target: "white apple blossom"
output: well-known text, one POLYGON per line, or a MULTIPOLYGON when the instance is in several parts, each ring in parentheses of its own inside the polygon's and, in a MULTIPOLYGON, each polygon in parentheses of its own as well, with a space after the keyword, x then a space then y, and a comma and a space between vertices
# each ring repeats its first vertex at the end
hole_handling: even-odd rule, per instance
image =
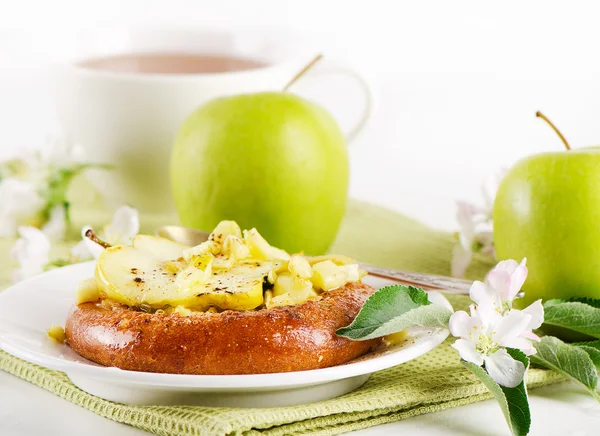
POLYGON ((41 229, 44 233, 52 242, 56 242, 62 239, 65 233, 66 229, 66 210, 63 205, 59 205, 54 207, 51 211, 49 220, 45 223, 41 229))
POLYGON ((491 305, 493 309, 501 313, 512 308, 512 303, 519 292, 525 281, 528 273, 526 265, 526 257, 519 263, 511 259, 499 262, 488 274, 486 278, 486 282, 475 281, 470 290, 470 297, 474 302, 480 306, 491 305))
MULTIPOLYGON (((134 236, 139 232, 139 215, 137 209, 127 206, 121 206, 115 212, 110 223, 104 227, 98 236, 104 241, 111 245, 130 245, 134 236)), ((89 226, 84 226, 81 233, 82 239, 71 251, 71 257, 78 262, 95 259, 99 257, 104 248, 86 236, 87 231, 93 229, 89 226)))
POLYGON ((117 209, 113 216, 110 224, 104 227, 103 232, 102 239, 112 245, 122 244, 126 245, 130 245, 134 236, 139 232, 139 227, 140 227, 138 211, 134 208, 124 205, 117 209))
MULTIPOLYGON (((11 249, 11 256, 19 265, 18 269, 13 273, 13 281, 19 281, 42 272, 48 267, 55 266, 62 266, 66 264, 80 262, 97 258, 104 249, 101 245, 94 242, 84 235, 91 227, 87 226, 82 229, 82 240, 71 251, 70 260, 60 260, 50 264, 49 255, 53 237, 62 232, 61 228, 64 224, 64 208, 60 207, 54 210, 50 220, 41 230, 31 226, 18 226, 18 233, 20 237, 11 249)), ((122 206, 115 213, 110 223, 104 227, 101 238, 110 245, 131 244, 133 237, 139 232, 139 216, 136 209, 126 206, 122 206)))
POLYGON ((52 229, 47 234, 54 240, 62 239, 68 220, 68 202, 66 197, 67 189, 72 179, 86 169, 95 165, 78 163, 78 148, 59 137, 39 151, 28 151, 13 159, 0 163, 0 218, 0 237, 17 237, 17 227, 24 225, 42 228, 46 225, 52 229), (63 222, 58 222, 61 217, 63 222))
POLYGON ((70 251, 70 259, 75 263, 91 260, 98 257, 103 250, 104 249, 100 245, 95 243, 87 238, 86 233, 90 230, 94 230, 89 226, 84 226, 81 231, 81 239, 70 251))
POLYGON ((49 262, 49 256, 51 245, 50 239, 44 232, 34 227, 28 226, 20 226, 18 229, 19 238, 11 250, 11 257, 19 264, 19 268, 13 273, 13 281, 16 282, 43 272, 45 267, 49 262))
POLYGON ((19 237, 11 249, 11 257, 19 264, 19 268, 13 272, 13 281, 16 282, 40 273, 49 265, 49 255, 51 247, 51 243, 60 239, 64 233, 65 227, 65 210, 63 206, 57 206, 52 210, 50 219, 41 229, 31 226, 18 226, 18 233, 19 237))
POLYGON ((83 154, 83 148, 79 145, 68 141, 67 138, 61 135, 56 135, 47 139, 48 145, 40 150, 38 154, 41 166, 67 167, 73 164, 73 163, 82 162, 83 154))
POLYGON ((470 306, 470 315, 463 311, 456 311, 450 319, 449 328, 452 335, 459 338, 452 346, 458 351, 462 359, 480 366, 484 365, 487 372, 498 384, 508 387, 515 387, 523 380, 525 369, 524 365, 511 357, 506 348, 517 348, 527 355, 534 355, 536 351, 531 341, 540 339, 532 330, 539 328, 543 322, 544 312, 540 299, 523 310, 512 309, 512 302, 520 290, 527 277, 526 259, 519 264, 513 260, 500 262, 489 274, 487 283, 474 282, 470 291, 471 298, 476 304, 470 306))
POLYGON ((482 193, 484 206, 478 206, 467 202, 461 201, 457 201, 457 220, 459 229, 456 235, 458 241, 453 250, 451 266, 451 275, 457 277, 462 277, 471 261, 474 252, 480 253, 488 257, 495 259, 495 253, 493 241, 493 232, 492 213, 494 200, 499 184, 507 170, 503 169, 498 171, 486 179, 482 188, 482 193))
POLYGON ((473 252, 480 252, 487 255, 494 256, 493 235, 489 225, 490 219, 487 212, 483 209, 469 203, 463 202, 457 202, 457 219, 459 226, 459 232, 457 232, 458 243, 454 246, 451 267, 451 274, 456 277, 462 277, 466 270, 472 259, 473 252))
POLYGON ((5 178, 0 181, 0 213, 0 237, 13 237, 17 232, 18 226, 29 220, 34 221, 45 203, 34 184, 14 178, 5 178))
MULTIPOLYGON (((533 330, 540 328, 543 323, 544 319, 544 310, 541 299, 534 302, 524 309, 520 311, 527 314, 531 317, 528 325, 524 332, 521 333, 521 337, 527 339, 533 340, 539 342, 541 338, 532 331, 533 330)), ((521 348, 527 355, 535 354, 535 349, 528 353, 525 349, 521 348)), ((529 343, 528 342, 529 347, 533 347, 530 341, 529 343)), ((515 311, 512 308, 511 311, 515 311)))

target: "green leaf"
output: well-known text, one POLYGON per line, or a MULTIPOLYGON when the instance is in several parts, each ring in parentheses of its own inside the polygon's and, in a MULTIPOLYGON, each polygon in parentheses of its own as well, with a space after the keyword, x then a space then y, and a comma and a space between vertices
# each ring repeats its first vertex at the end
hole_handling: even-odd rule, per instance
POLYGON ((595 348, 583 345, 577 345, 577 347, 585 351, 588 355, 596 367, 600 367, 600 350, 599 350, 595 348))
POLYGON ((6 177, 25 178, 30 171, 29 166, 25 160, 16 158, 18 159, 11 159, 0 162, 0 180, 6 177))
POLYGON ((46 202, 46 206, 42 212, 42 217, 43 222, 47 222, 53 209, 57 206, 61 205, 65 207, 66 217, 66 221, 69 222, 69 203, 67 199, 67 194, 70 184, 74 178, 86 170, 91 168, 108 169, 112 167, 102 164, 97 164, 86 163, 82 164, 76 164, 63 168, 56 168, 50 174, 47 181, 47 187, 40 193, 46 202))
MULTIPOLYGON (((489 375, 484 368, 469 362, 462 361, 463 365, 478 377, 493 395, 499 404, 511 432, 515 436, 523 436, 529 433, 531 422, 530 412, 525 382, 523 381, 517 386, 513 388, 504 387, 495 382, 489 375)), ((515 359, 520 361, 524 364, 526 369, 529 365, 529 360, 527 356, 519 350, 515 349, 507 348, 507 352, 515 359)))
POLYGON ((573 343, 572 345, 582 349, 587 352, 596 367, 600 367, 600 341, 589 341, 587 342, 583 342, 573 343))
POLYGON ((600 308, 600 299, 591 298, 587 297, 572 297, 567 299, 555 299, 549 300, 544 303, 544 306, 549 306, 563 303, 572 302, 576 302, 583 303, 596 308, 600 308))
POLYGON ((558 300, 550 300, 544 304, 544 324, 560 327, 564 328, 595 337, 600 338, 600 300, 584 298, 582 299, 558 300))
POLYGON ((599 350, 600 350, 600 340, 597 340, 593 341, 588 341, 572 343, 572 345, 581 346, 587 346, 595 348, 599 350))
POLYGON ((367 299, 357 316, 351 324, 338 330, 337 334, 352 340, 365 340, 383 336, 414 327, 447 327, 452 311, 442 306, 431 304, 426 293, 420 288, 410 287, 399 285, 391 285, 380 289, 367 299))
MULTIPOLYGON (((593 358, 589 355, 587 350, 579 346, 568 344, 555 337, 549 336, 541 337, 540 343, 534 343, 537 353, 531 356, 531 362, 537 365, 554 370, 566 376, 582 385, 600 402, 600 396, 596 391, 598 380, 598 375, 593 358)), ((586 345, 590 349, 595 349, 594 345, 586 345)))

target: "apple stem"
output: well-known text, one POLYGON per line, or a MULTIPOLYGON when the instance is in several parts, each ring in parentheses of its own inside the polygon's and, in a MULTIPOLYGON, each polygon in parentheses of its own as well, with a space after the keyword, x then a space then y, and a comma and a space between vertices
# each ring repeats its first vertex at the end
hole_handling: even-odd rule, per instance
POLYGON ((319 54, 313 59, 300 71, 287 83, 283 89, 284 92, 288 91, 289 88, 298 80, 308 71, 319 61, 323 58, 323 54, 319 54))
POLYGON ((85 237, 96 243, 104 248, 110 248, 111 246, 110 244, 106 242, 99 238, 97 234, 95 233, 93 229, 89 228, 85 233, 85 237))
POLYGON ((562 134, 552 122, 543 114, 539 111, 537 112, 536 113, 536 117, 542 118, 555 132, 560 138, 564 144, 567 150, 571 150, 571 148, 569 144, 565 138, 562 134))

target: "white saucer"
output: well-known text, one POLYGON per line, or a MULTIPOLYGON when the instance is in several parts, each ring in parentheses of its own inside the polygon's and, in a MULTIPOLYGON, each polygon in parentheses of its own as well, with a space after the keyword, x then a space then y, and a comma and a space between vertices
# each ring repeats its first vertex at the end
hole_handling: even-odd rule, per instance
MULTIPOLYGON (((105 399, 125 404, 142 405, 192 404, 210 406, 237 407, 264 407, 297 405, 329 399, 345 394, 359 387, 367 381, 371 373, 398 365, 421 356, 439 345, 448 335, 448 330, 439 328, 410 330, 406 342, 377 350, 343 365, 322 369, 296 372, 250 375, 191 375, 161 374, 127 371, 112 367, 104 367, 82 358, 65 345, 58 345, 48 339, 45 329, 54 324, 63 325, 74 300, 74 290, 81 280, 93 276, 94 261, 53 270, 19 283, 0 293, 0 348, 17 357, 48 368, 65 372, 74 384, 86 392, 105 399)), ((432 292, 429 297, 434 303, 449 306, 448 302, 441 294, 432 292)), ((367 277, 365 282, 377 288, 389 283, 383 280, 367 277)))

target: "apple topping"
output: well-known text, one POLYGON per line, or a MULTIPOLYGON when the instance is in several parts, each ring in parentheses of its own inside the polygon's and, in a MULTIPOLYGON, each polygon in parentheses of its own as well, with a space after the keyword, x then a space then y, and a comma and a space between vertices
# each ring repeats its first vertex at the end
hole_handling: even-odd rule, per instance
POLYGON ((53 341, 58 344, 62 344, 66 341, 66 336, 65 331, 63 327, 55 324, 51 326, 51 327, 47 329, 47 334, 49 338, 53 341))
POLYGON ((348 275, 341 267, 336 265, 331 260, 326 260, 313 265, 313 272, 312 281, 316 288, 326 291, 340 287, 348 281, 348 275))
POLYGON ((305 257, 298 255, 293 255, 290 260, 288 264, 288 269, 291 274, 296 277, 303 279, 310 279, 313 274, 313 270, 311 266, 305 257))
POLYGON ((273 307, 300 304, 310 299, 318 298, 319 296, 313 287, 312 282, 308 279, 299 277, 291 272, 285 272, 278 275, 275 281, 270 300, 265 302, 265 306, 269 309, 273 307))
POLYGON ((273 247, 260 235, 256 229, 252 229, 250 230, 244 230, 243 234, 245 243, 250 250, 251 256, 258 259, 272 259, 289 260, 290 256, 286 251, 273 247))
POLYGON ((166 261, 175 260, 181 257, 183 250, 189 248, 188 246, 174 242, 165 238, 151 236, 149 235, 140 235, 142 234, 134 236, 132 243, 133 247, 142 252, 158 259, 166 261))
POLYGON ((349 282, 358 281, 365 275, 352 260, 343 256, 321 256, 317 258, 308 258, 300 254, 291 255, 280 249, 272 246, 254 229, 242 231, 234 221, 222 221, 215 229, 208 240, 194 247, 190 247, 162 238, 144 235, 139 235, 134 238, 131 246, 120 245, 106 248, 99 257, 95 270, 95 278, 83 281, 77 292, 77 303, 91 302, 103 298, 121 304, 147 311, 163 313, 178 313, 182 316, 188 316, 194 311, 249 310, 260 308, 300 304, 310 299, 319 298, 319 293, 337 288, 349 282))
POLYGON ((91 278, 84 280, 80 283, 76 292, 76 304, 80 304, 88 302, 92 302, 97 301, 100 297, 100 291, 98 287, 94 278, 91 278))
POLYGON ((183 250, 182 255, 183 259, 187 262, 192 262, 194 257, 212 254, 212 255, 219 254, 221 247, 213 241, 209 240, 196 246, 183 250))
POLYGON ((238 224, 234 221, 223 220, 215 228, 211 234, 209 238, 210 241, 214 241, 216 243, 220 246, 222 246, 228 236, 234 236, 238 238, 242 238, 242 232, 238 224))
POLYGON ((339 266, 354 264, 355 260, 347 256, 334 254, 329 255, 315 256, 306 257, 311 266, 312 265, 328 260, 339 266))
POLYGON ((263 304, 263 281, 270 271, 278 267, 277 263, 269 261, 241 261, 226 268, 216 268, 213 264, 217 258, 210 255, 196 256, 192 262, 178 272, 172 272, 172 261, 163 261, 140 251, 134 247, 116 246, 105 250, 100 257, 96 266, 96 281, 101 291, 106 297, 129 306, 136 307, 146 305, 153 309, 159 309, 169 306, 180 306, 202 310, 215 306, 222 309, 241 310, 253 309, 263 304))
MULTIPOLYGON (((222 252, 225 243, 228 237, 235 237, 241 241, 242 233, 237 223, 233 221, 221 221, 209 236, 208 240, 196 246, 190 248, 183 251, 183 258, 190 263, 193 257, 209 254, 217 255, 222 252)), ((230 241, 227 250, 230 250, 230 241)))

